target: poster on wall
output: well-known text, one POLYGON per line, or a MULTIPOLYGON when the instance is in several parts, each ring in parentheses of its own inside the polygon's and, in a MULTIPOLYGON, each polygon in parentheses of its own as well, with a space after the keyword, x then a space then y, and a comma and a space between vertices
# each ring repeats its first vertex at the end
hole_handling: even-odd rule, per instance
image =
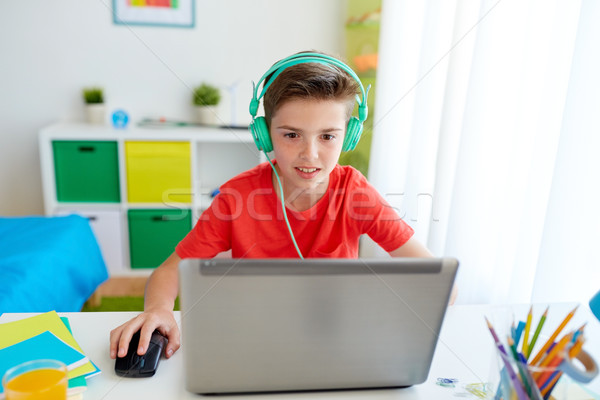
POLYGON ((158 26, 188 28, 193 28, 195 23, 195 0, 113 0, 113 20, 115 24, 122 25, 139 25, 158 26))

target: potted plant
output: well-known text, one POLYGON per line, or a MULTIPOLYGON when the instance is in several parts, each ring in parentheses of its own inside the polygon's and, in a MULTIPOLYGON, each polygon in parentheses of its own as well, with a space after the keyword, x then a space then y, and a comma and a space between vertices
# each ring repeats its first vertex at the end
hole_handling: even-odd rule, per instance
POLYGON ((88 88, 83 88, 83 98, 86 105, 86 110, 87 122, 93 124, 105 124, 105 110, 103 92, 103 88, 93 87, 88 88))
POLYGON ((204 83, 194 89, 193 94, 193 101, 196 111, 196 119, 198 123, 208 125, 218 125, 219 123, 217 116, 217 106, 222 98, 218 88, 208 84, 204 83))

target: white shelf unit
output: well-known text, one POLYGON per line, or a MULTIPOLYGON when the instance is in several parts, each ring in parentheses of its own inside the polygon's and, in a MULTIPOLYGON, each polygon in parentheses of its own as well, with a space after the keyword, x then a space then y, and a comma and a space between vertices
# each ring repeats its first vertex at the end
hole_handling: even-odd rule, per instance
MULTIPOLYGON (((39 136, 39 145, 45 214, 50 216, 75 213, 88 217, 96 235, 111 276, 149 275, 153 268, 131 268, 131 262, 128 214, 130 210, 169 210, 178 209, 191 210, 191 226, 195 223, 204 209, 210 204, 212 191, 234 176, 266 160, 263 154, 258 151, 248 131, 203 127, 145 128, 114 129, 106 126, 98 126, 86 124, 56 124, 41 129, 39 136), (53 142, 105 142, 116 143, 118 168, 119 200, 111 202, 97 201, 60 201, 58 195, 53 142), (189 164, 190 188, 184 189, 192 197, 190 202, 161 202, 129 201, 128 186, 128 161, 125 147, 129 143, 158 143, 189 143, 189 164)), ((175 187, 172 191, 184 194, 175 187)), ((86 165, 80 166, 85 171, 86 165)))

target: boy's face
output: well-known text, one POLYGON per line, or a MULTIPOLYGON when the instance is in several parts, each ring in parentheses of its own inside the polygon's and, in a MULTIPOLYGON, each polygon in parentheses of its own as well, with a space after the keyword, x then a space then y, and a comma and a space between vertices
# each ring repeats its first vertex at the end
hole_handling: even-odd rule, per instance
POLYGON ((300 99, 288 101, 278 108, 271 121, 270 132, 278 170, 284 186, 284 194, 287 200, 292 195, 322 194, 328 189, 329 175, 336 165, 341 153, 347 123, 346 118, 347 106, 343 102, 331 100, 304 100, 300 99))

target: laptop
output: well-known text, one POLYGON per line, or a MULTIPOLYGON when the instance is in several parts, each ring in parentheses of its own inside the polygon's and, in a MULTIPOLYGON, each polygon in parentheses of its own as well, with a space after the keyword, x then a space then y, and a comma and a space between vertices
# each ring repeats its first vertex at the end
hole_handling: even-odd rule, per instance
POLYGON ((185 259, 179 266, 182 339, 186 389, 191 392, 204 394, 404 387, 424 382, 427 377, 459 263, 451 258, 436 259, 391 258, 387 259, 185 259))

